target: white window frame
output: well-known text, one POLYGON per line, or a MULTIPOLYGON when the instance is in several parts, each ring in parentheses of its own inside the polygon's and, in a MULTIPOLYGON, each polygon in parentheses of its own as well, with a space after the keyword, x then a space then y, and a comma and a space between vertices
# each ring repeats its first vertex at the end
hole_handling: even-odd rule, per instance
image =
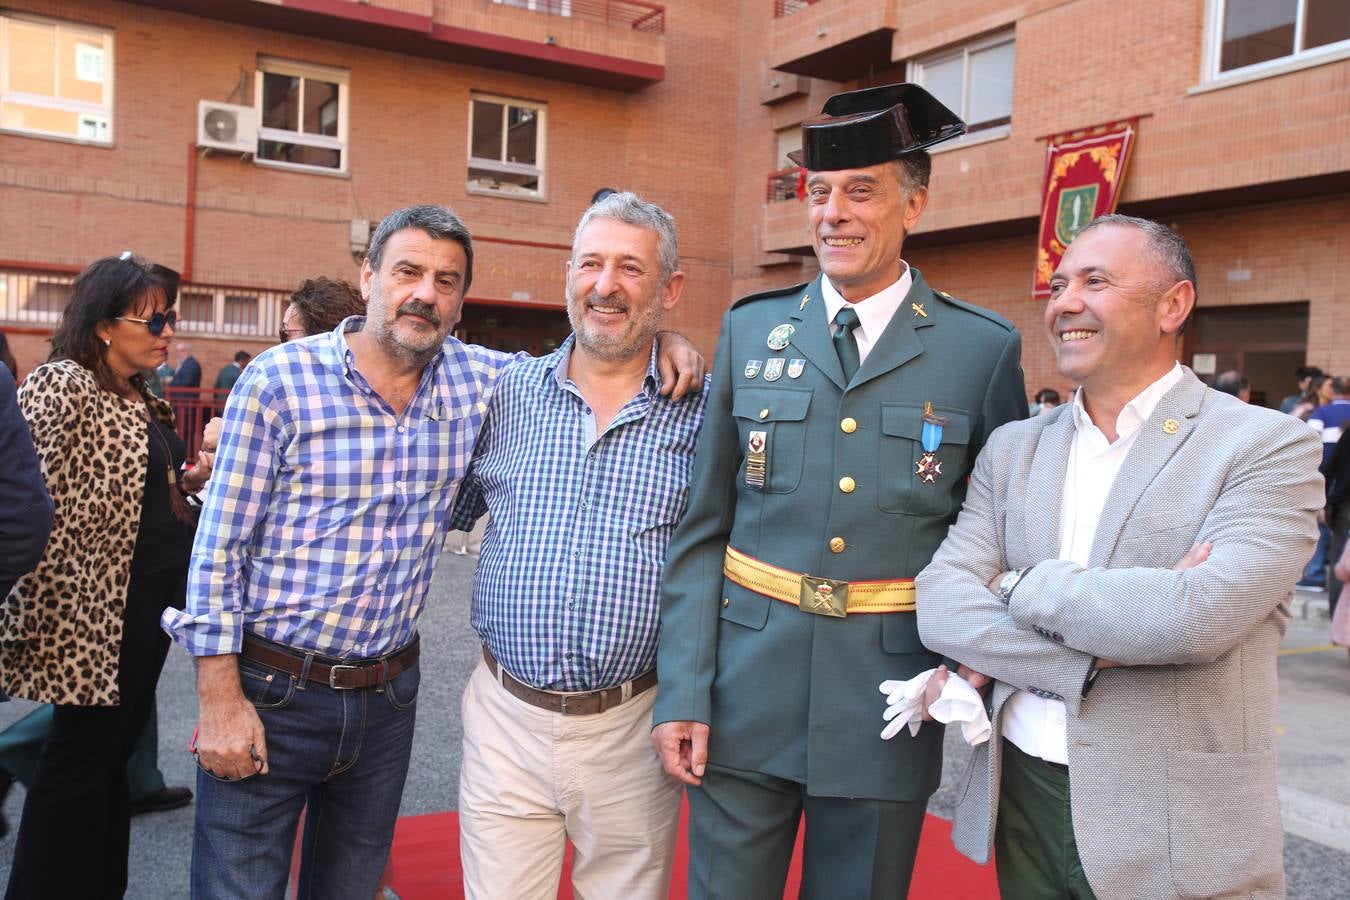
POLYGON ((1350 39, 1309 49, 1299 50, 1305 39, 1306 0, 1298 0, 1295 24, 1294 49, 1290 54, 1273 59, 1225 71, 1220 71, 1227 0, 1208 0, 1206 14, 1206 30, 1201 77, 1201 89, 1208 85, 1219 87, 1255 80, 1332 62, 1350 57, 1350 39))
POLYGON ((472 93, 469 100, 467 138, 466 191, 471 194, 525 200, 543 201, 547 199, 546 190, 547 105, 536 101, 530 101, 499 95, 480 93, 472 93), (537 119, 536 163, 532 165, 473 156, 473 121, 474 105, 476 101, 503 104, 503 155, 507 144, 507 119, 510 107, 529 109, 535 112, 537 119), (484 169, 510 174, 538 175, 539 188, 533 193, 527 193, 476 187, 469 183, 468 170, 473 168, 484 169))
POLYGON ((0 66, 0 107, 9 102, 23 105, 74 113, 81 118, 86 115, 102 117, 107 123, 107 140, 88 139, 66 133, 10 126, 0 126, 0 132, 33 136, 102 147, 112 147, 114 138, 113 79, 113 50, 114 32, 110 29, 70 22, 63 20, 4 11, 0 11, 0 50, 9 46, 9 22, 20 21, 26 24, 53 27, 59 33, 63 31, 96 37, 104 43, 103 102, 99 104, 59 97, 61 80, 60 39, 56 41, 57 55, 54 60, 56 97, 9 90, 8 66, 0 66))
MULTIPOLYGON (((970 57, 974 53, 1007 43, 1013 45, 1013 64, 1015 73, 1016 61, 1016 30, 1010 29, 955 47, 951 47, 912 61, 908 64, 908 81, 925 86, 925 68, 957 58, 963 58, 962 77, 962 108, 953 110, 963 121, 967 121, 966 110, 969 104, 970 76, 970 57)), ((958 139, 945 142, 929 151, 936 152, 1006 137, 1010 133, 1012 111, 1010 107, 1008 115, 1010 121, 969 132, 958 139)))
POLYGON ((76 76, 78 80, 93 83, 103 83, 105 76, 105 52, 103 47, 77 41, 75 49, 76 55, 76 76), (97 62, 97 74, 85 71, 93 60, 97 62))
POLYGON ((571 0, 493 0, 494 3, 505 7, 522 9, 565 17, 571 17, 571 10, 572 4, 571 0))
POLYGON ((276 160, 264 159, 258 154, 253 155, 255 165, 294 171, 333 175, 346 175, 348 170, 349 99, 350 75, 349 70, 264 56, 260 56, 257 62, 254 94, 259 126, 257 132, 258 142, 274 141, 339 151, 339 166, 335 168, 276 160), (304 123, 304 80, 309 79, 338 84, 338 135, 332 136, 262 126, 264 77, 267 73, 301 78, 300 96, 298 103, 300 128, 304 123))

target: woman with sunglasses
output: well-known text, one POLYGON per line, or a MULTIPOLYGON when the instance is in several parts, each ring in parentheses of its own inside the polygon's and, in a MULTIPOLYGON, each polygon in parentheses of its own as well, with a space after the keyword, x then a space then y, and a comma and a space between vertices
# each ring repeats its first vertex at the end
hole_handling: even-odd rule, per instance
POLYGON ((151 709, 168 642, 158 623, 165 607, 182 604, 195 520, 187 495, 200 489, 210 472, 210 458, 202 454, 192 470, 180 475, 185 450, 168 405, 150 393, 141 374, 164 361, 175 323, 176 273, 125 253, 93 263, 75 279, 72 298, 52 338, 49 359, 27 376, 18 399, 29 425, 56 512, 51 537, 39 568, 19 581, 0 607, 0 687, 11 695, 55 704, 52 727, 25 799, 6 898, 121 897, 126 889, 130 810, 125 765, 151 709))

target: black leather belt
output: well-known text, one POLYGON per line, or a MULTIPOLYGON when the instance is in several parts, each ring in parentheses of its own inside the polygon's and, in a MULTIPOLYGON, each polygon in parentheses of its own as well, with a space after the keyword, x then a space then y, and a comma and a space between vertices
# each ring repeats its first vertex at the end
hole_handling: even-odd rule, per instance
POLYGON ((499 665, 485 644, 483 645, 483 658, 490 672, 509 693, 530 705, 564 715, 591 715, 600 713, 618 706, 656 685, 657 674, 654 668, 630 681, 614 687, 586 692, 556 692, 537 689, 518 681, 499 665))
POLYGON ((415 634, 412 641, 399 650, 378 658, 344 661, 294 650, 249 634, 245 634, 240 652, 241 656, 309 681, 324 684, 333 689, 346 690, 379 686, 397 677, 417 661, 420 651, 420 637, 415 634))

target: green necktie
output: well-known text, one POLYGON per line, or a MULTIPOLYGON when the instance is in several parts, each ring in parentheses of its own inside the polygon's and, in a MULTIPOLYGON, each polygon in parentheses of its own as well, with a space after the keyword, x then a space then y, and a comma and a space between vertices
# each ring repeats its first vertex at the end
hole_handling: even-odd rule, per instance
POLYGON ((859 352, 854 332, 860 321, 856 311, 850 307, 842 307, 834 317, 833 323, 836 327, 832 340, 842 368, 846 384, 851 381, 859 366, 859 352))

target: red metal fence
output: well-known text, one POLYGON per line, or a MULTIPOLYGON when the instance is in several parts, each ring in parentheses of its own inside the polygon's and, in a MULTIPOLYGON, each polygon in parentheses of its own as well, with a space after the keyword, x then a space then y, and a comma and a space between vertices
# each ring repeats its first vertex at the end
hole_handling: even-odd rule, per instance
POLYGON ((605 24, 627 26, 634 30, 662 34, 665 27, 665 7, 659 4, 636 0, 497 0, 504 5, 523 8, 552 15, 601 22, 605 24))
POLYGON ((778 18, 801 11, 821 0, 774 0, 774 16, 778 18))
POLYGON ((767 179, 766 192, 766 202, 772 203, 798 199, 804 196, 804 169, 797 167, 790 167, 770 174, 767 179))
POLYGON ((203 429, 213 416, 220 415, 230 391, 225 389, 178 387, 164 387, 164 397, 174 408, 176 420, 176 430, 186 445, 188 463, 193 462, 200 448, 203 429))

